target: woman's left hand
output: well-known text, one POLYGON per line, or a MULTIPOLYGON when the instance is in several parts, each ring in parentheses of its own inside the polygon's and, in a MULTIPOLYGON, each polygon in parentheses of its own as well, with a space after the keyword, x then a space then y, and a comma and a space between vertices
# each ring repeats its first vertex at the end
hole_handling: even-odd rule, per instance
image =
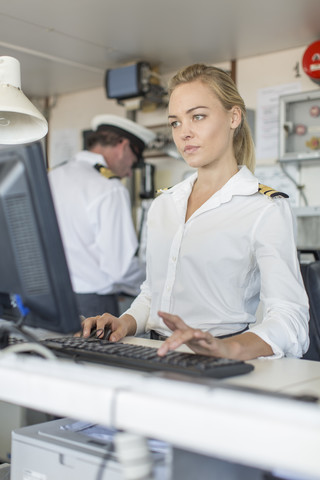
POLYGON ((163 356, 170 351, 175 350, 184 343, 196 353, 200 354, 221 357, 227 357, 228 353, 226 346, 222 341, 212 336, 209 332, 205 332, 198 329, 191 328, 178 316, 159 311, 158 314, 162 319, 169 329, 173 331, 172 335, 164 342, 158 350, 158 355, 163 356))
POLYGON ((213 336, 208 332, 203 331, 189 327, 179 316, 174 315, 163 312, 157 312, 169 329, 173 331, 172 335, 164 342, 158 350, 158 355, 163 356, 170 351, 175 350, 183 344, 185 344, 195 352, 195 353, 223 358, 246 360, 254 359, 258 357, 273 355, 273 351, 270 345, 269 345, 258 336, 252 332, 246 332, 222 339, 217 338, 213 336))

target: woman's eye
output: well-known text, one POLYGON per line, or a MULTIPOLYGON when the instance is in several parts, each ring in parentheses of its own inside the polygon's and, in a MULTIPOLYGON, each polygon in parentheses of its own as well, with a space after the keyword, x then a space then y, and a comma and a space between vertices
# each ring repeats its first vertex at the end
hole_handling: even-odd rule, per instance
POLYGON ((172 128, 176 128, 179 124, 179 122, 178 121, 174 121, 170 123, 170 125, 172 128))
POLYGON ((193 116, 194 120, 199 121, 197 120, 201 120, 206 116, 202 114, 197 114, 193 116))

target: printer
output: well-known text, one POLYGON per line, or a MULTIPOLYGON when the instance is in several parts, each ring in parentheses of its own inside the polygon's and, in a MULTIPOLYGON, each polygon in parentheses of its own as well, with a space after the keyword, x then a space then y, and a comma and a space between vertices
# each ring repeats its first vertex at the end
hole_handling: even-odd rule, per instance
MULTIPOLYGON (((13 430, 12 436, 11 480, 122 480, 126 477, 123 472, 123 466, 118 460, 113 439, 116 431, 102 426, 98 426, 68 418, 64 418, 13 430)), ((153 467, 153 479, 158 480, 165 480, 170 478, 170 447, 167 443, 148 440, 148 446, 153 467)))

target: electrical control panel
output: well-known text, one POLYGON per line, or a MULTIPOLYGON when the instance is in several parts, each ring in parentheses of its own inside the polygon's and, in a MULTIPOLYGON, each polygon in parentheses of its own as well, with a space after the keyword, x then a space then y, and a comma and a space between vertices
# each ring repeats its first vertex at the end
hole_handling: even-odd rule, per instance
POLYGON ((302 161, 310 159, 320 159, 320 90, 286 95, 279 97, 280 132, 279 145, 279 161, 302 161))

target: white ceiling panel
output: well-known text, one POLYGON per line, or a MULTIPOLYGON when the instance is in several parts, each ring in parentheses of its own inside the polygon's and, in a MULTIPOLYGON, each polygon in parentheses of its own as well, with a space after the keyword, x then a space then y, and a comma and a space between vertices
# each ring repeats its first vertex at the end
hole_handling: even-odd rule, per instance
POLYGON ((30 96, 45 96, 64 93, 103 86, 105 69, 123 65, 128 62, 142 60, 149 62, 152 66, 158 65, 161 73, 168 73, 184 65, 196 62, 218 63, 307 45, 320 38, 320 0, 198 0, 193 3, 182 0, 56 0, 0 0, 0 55, 11 55, 21 61, 23 91, 30 96))

